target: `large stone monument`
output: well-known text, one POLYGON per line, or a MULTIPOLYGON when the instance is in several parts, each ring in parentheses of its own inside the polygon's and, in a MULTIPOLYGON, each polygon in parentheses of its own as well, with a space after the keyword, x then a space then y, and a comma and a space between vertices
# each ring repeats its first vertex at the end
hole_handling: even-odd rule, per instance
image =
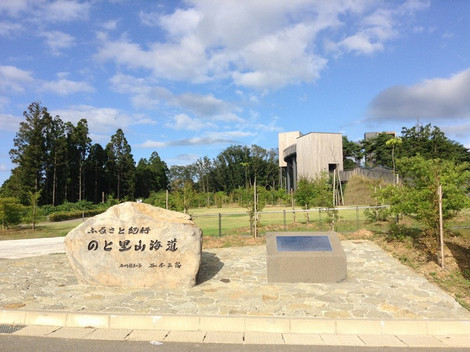
POLYGON ((65 250, 72 268, 79 282, 85 284, 106 286, 129 287, 179 288, 187 288, 196 285, 196 276, 201 262, 202 240, 202 232, 194 223, 188 215, 159 208, 143 203, 127 202, 109 208, 106 212, 89 219, 68 233, 65 239, 65 250))
POLYGON ((346 256, 338 237, 335 232, 272 232, 266 234, 267 238, 267 278, 268 282, 289 282, 326 283, 341 282, 347 278, 347 269, 346 256))

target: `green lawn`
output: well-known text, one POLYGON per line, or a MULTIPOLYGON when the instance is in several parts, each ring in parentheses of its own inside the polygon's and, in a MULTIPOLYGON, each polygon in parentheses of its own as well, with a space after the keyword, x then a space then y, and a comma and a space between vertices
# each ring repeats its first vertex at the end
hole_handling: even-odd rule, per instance
MULTIPOLYGON (((312 210, 308 212, 308 219, 305 211, 299 208, 295 208, 295 215, 290 207, 268 206, 263 209, 263 213, 259 214, 260 218, 259 233, 263 234, 267 231, 281 231, 285 230, 294 231, 300 230, 319 231, 326 231, 332 228, 331 219, 325 211, 312 210)), ((236 206, 219 208, 202 208, 190 209, 189 214, 191 214, 195 222, 203 231, 205 236, 218 236, 220 231, 221 235, 241 234, 250 235, 250 228, 249 217, 246 209, 236 206)), ((81 223, 83 219, 77 219, 60 222, 45 222, 37 225, 36 231, 32 231, 30 225, 24 225, 11 229, 0 230, 0 240, 65 236, 68 232, 81 223)), ((334 222, 334 229, 339 232, 353 232, 362 228, 383 232, 387 227, 387 223, 369 223, 364 213, 364 209, 352 207, 337 207, 338 212, 334 222)), ((470 227, 470 209, 466 209, 454 220, 449 225, 459 227, 455 230, 463 236, 470 238, 470 230, 464 227, 470 227)))

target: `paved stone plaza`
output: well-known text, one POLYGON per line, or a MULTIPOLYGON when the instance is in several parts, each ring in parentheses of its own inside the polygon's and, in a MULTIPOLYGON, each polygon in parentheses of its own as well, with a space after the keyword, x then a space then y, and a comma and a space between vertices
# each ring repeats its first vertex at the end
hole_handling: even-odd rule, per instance
MULTIPOLYGON (((266 283, 266 246, 242 247, 204 250, 197 286, 189 289, 175 289, 167 291, 148 289, 130 289, 86 286, 78 284, 65 255, 61 253, 18 259, 0 259, 0 307, 21 310, 141 314, 213 315, 222 316, 260 316, 285 317, 391 319, 439 319, 470 320, 470 312, 461 307, 452 297, 388 255, 371 241, 342 241, 348 262, 348 277, 346 282, 331 284, 285 283, 266 283)), ((135 269, 128 268, 129 274, 135 269)))

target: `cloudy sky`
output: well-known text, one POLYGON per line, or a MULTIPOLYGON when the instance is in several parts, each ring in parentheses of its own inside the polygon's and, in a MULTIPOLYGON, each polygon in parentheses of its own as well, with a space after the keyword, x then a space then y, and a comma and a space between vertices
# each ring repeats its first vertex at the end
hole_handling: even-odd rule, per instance
POLYGON ((470 1, 462 0, 445 1, 311 0, 113 0, 0 0, 0 184, 9 177, 11 168, 9 153, 23 113, 31 102, 38 101, 53 115, 75 123, 83 117, 88 120, 92 141, 105 146, 118 128, 123 129, 136 161, 156 151, 168 165, 186 165, 204 156, 212 158, 231 144, 258 145, 265 148, 277 148, 277 133, 286 131, 317 132, 340 132, 356 142, 368 131, 400 131, 404 127, 430 123, 441 128, 448 137, 470 147, 470 1))

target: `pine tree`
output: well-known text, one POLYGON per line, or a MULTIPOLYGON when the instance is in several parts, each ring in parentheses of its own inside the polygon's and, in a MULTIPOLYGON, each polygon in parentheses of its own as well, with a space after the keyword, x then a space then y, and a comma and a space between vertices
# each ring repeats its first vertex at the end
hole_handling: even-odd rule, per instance
POLYGON ((108 180, 110 187, 110 194, 114 193, 117 199, 126 198, 133 198, 135 186, 135 163, 131 152, 131 148, 126 139, 122 130, 123 129, 118 129, 111 139, 106 148, 108 160, 107 168, 108 176, 108 180))
POLYGON ((28 192, 37 193, 42 189, 45 183, 45 166, 47 159, 47 144, 46 142, 47 128, 51 121, 51 117, 46 108, 41 106, 39 102, 33 102, 23 114, 26 120, 20 123, 19 129, 14 140, 14 148, 9 152, 13 163, 19 165, 16 169, 18 192, 18 196, 23 203, 27 204, 28 200, 28 192))

